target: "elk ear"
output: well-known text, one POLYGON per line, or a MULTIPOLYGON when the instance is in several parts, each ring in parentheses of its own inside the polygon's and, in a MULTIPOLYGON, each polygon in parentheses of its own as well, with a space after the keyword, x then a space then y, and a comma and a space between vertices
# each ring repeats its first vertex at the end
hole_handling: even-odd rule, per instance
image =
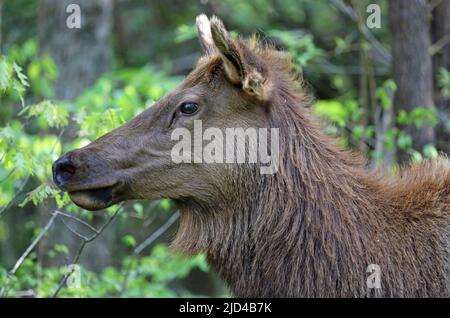
POLYGON ((202 15, 197 16, 196 21, 197 30, 200 43, 205 54, 208 55, 214 54, 216 51, 214 43, 212 38, 210 22, 205 14, 200 14, 202 15))
POLYGON ((210 28, 213 41, 222 59, 227 78, 234 84, 240 84, 246 93, 262 101, 269 99, 272 87, 268 78, 268 72, 263 62, 259 61, 253 52, 242 43, 230 37, 223 24, 217 17, 213 16, 210 21, 210 28))

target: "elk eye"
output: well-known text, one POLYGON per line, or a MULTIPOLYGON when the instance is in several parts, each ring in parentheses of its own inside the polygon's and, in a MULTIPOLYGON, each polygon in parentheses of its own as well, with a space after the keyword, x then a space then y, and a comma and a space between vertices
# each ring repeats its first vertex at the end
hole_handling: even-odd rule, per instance
POLYGON ((195 113, 198 109, 198 105, 196 103, 190 102, 185 102, 180 105, 180 112, 183 114, 187 115, 191 115, 195 113))

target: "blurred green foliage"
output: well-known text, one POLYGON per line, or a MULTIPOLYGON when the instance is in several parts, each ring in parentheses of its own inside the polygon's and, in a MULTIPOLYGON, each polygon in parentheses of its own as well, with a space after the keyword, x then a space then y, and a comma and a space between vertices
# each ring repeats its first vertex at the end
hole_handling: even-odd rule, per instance
MULTIPOLYGON (((7 112, 19 102, 22 106, 16 114, 3 114, 1 118, 8 118, 0 129, 0 212, 12 202, 25 209, 28 204, 38 205, 52 200, 56 207, 87 221, 92 220, 93 214, 72 204, 68 197, 55 187, 51 181, 51 164, 61 153, 88 143, 132 118, 180 83, 181 77, 169 76, 152 68, 151 64, 138 68, 123 68, 106 75, 100 79, 73 102, 66 102, 47 99, 53 96, 53 84, 57 77, 56 67, 49 57, 38 57, 37 41, 29 40, 21 47, 14 46, 8 56, 0 55, 1 111, 7 112), (61 139, 71 117, 79 127, 76 137, 63 144, 61 139), (25 181, 32 177, 38 185, 17 202, 16 195, 25 181), (25 104, 24 99, 29 95, 36 103, 25 104), (25 71, 19 65, 24 65, 25 71)), ((186 290, 179 292, 168 286, 175 279, 185 278, 194 267, 205 271, 209 270, 203 255, 187 258, 170 253, 166 244, 155 245, 149 256, 132 256, 124 258, 119 268, 107 267, 100 274, 81 269, 81 288, 63 288, 59 296, 82 297, 102 297, 113 296, 134 297, 171 297, 192 295, 186 290)), ((24 262, 13 277, 8 289, 8 296, 16 296, 19 291, 31 289, 41 297, 51 296, 56 291, 65 271, 65 267, 43 267, 38 261, 37 255, 34 251, 24 262)), ((58 244, 46 252, 51 259, 58 254, 70 254, 67 246, 58 244)), ((149 204, 135 203, 131 208, 139 217, 143 217, 149 204)), ((129 233, 123 237, 122 242, 128 249, 136 246, 136 239, 129 233)), ((160 200, 161 211, 172 212, 169 200, 160 200)), ((0 287, 6 281, 7 270, 0 266, 0 287)), ((0 221, 0 239, 7 237, 4 223, 0 221)), ((31 227, 36 236, 41 229, 31 224, 24 224, 31 227)))
MULTIPOLYGON (((106 267, 99 273, 91 272, 80 266, 74 275, 72 282, 79 280, 79 285, 75 283, 68 287, 61 290, 60 297, 188 297, 193 295, 184 289, 170 288, 170 283, 176 279, 184 279, 194 267, 204 271, 209 271, 203 254, 192 258, 188 258, 170 253, 167 244, 159 244, 154 247, 149 255, 141 257, 132 256, 123 258, 122 267, 106 267)), ((9 285, 9 297, 20 296, 20 291, 32 290, 40 297, 51 297, 58 288, 61 279, 68 270, 66 266, 58 267, 42 267, 38 261, 36 253, 32 253, 24 262, 9 285)), ((57 254, 68 254, 69 252, 65 245, 56 245, 47 252, 53 257, 57 254)), ((6 281, 7 273, 6 269, 0 267, 0 282, 6 281)))

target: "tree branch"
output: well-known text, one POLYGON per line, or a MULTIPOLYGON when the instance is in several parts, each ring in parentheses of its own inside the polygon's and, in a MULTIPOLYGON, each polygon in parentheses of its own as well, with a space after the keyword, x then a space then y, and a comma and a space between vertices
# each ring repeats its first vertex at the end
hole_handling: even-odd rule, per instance
POLYGON ((450 34, 447 34, 441 38, 430 46, 429 51, 432 56, 439 52, 441 50, 448 44, 450 43, 450 34))
POLYGON ((7 293, 6 290, 12 277, 13 277, 24 261, 31 252, 39 242, 44 236, 52 225, 58 215, 55 210, 52 214, 52 216, 44 227, 39 234, 28 247, 22 255, 17 261, 13 267, 8 274, 7 278, 0 291, 0 297, 4 297, 7 293))
MULTIPOLYGON (((86 245, 96 239, 105 229, 115 218, 122 209, 121 205, 114 214, 102 225, 100 229, 95 230, 95 234, 88 238, 85 237, 76 232, 77 231, 73 232, 70 227, 68 227, 72 232, 82 239, 82 242, 76 254, 72 260, 71 264, 75 264, 78 263, 80 257, 86 245)), ((54 298, 58 296, 59 293, 63 287, 66 283, 68 279, 73 273, 74 270, 70 270, 72 271, 66 273, 61 280, 57 288, 52 297, 54 298)))
POLYGON ((134 253, 135 254, 137 255, 141 253, 146 247, 150 245, 160 236, 179 218, 179 212, 177 211, 157 230, 145 240, 140 245, 135 248, 134 253))
POLYGON ((28 182, 30 178, 30 175, 28 175, 22 182, 16 192, 12 199, 2 208, 0 210, 0 215, 10 207, 23 190, 25 186, 28 182))
POLYGON ((98 230, 91 225, 85 221, 75 216, 65 213, 61 211, 57 210, 56 212, 60 215, 71 219, 76 221, 81 224, 85 226, 95 233, 99 234, 98 233, 98 230))
POLYGON ((87 239, 88 241, 88 238, 80 233, 74 229, 63 220, 65 219, 61 219, 62 222, 67 229, 72 233, 78 237, 86 241, 87 239))
POLYGON ((357 24, 358 28, 360 32, 373 47, 380 57, 380 62, 386 65, 391 65, 392 56, 373 35, 369 29, 359 20, 358 16, 351 6, 346 5, 343 1, 339 0, 331 0, 332 4, 340 11, 346 15, 357 24))
MULTIPOLYGON (((134 255, 139 255, 144 249, 150 245, 166 231, 179 217, 179 212, 177 211, 162 225, 145 240, 138 247, 134 249, 133 254, 134 255)), ((128 268, 126 272, 124 281, 121 289, 119 293, 121 296, 126 289, 132 273, 131 268, 128 268)))

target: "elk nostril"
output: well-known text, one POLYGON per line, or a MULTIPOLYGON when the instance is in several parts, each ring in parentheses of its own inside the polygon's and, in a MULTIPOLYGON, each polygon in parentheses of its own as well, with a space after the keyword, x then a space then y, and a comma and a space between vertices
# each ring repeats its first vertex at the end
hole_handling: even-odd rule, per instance
POLYGON ((70 180, 76 173, 76 168, 75 166, 70 159, 66 158, 63 158, 58 160, 54 163, 53 170, 53 175, 54 181, 56 185, 61 186, 66 182, 70 180))

